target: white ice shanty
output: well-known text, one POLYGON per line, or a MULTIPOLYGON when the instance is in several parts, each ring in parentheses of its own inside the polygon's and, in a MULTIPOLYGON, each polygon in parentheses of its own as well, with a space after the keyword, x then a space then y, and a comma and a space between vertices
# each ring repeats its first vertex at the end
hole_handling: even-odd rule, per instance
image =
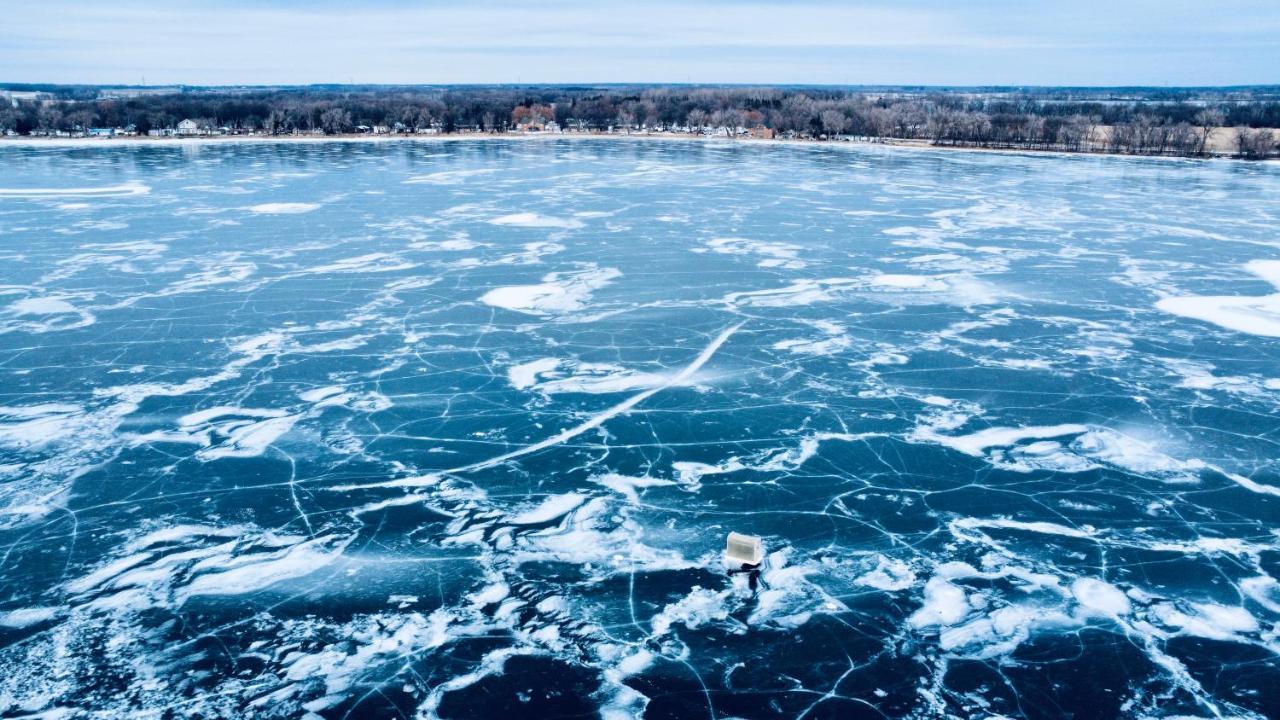
POLYGON ((742 567, 743 565, 754 566, 761 564, 764 558, 764 549, 761 537, 745 535, 734 532, 730 532, 727 539, 725 558, 726 564, 735 569, 742 567))

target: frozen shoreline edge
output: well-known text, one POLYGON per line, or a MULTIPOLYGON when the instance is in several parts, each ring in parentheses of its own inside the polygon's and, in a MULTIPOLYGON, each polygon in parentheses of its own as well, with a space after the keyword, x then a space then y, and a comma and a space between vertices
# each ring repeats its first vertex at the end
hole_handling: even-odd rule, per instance
MULTIPOLYGON (((1070 157, 1095 157, 1174 161, 1216 161, 1241 162, 1240 158, 1225 156, 1192 158, 1157 155, 1135 155, 1090 151, 1041 150, 1020 148, 989 148, 930 144, 926 141, 891 140, 880 142, 858 140, 830 141, 803 139, 724 138, 675 134, 620 134, 584 133, 528 134, 508 133, 475 133, 444 135, 380 135, 352 134, 309 136, 286 135, 276 136, 224 136, 94 138, 0 137, 0 147, 97 147, 169 145, 181 146, 222 144, 283 143, 287 144, 330 143, 464 142, 471 141, 496 142, 552 142, 557 140, 667 142, 703 143, 725 146, 744 144, 772 146, 837 147, 873 147, 920 151, 955 151, 1029 156, 1070 157)), ((1245 161, 1253 164, 1278 164, 1280 157, 1245 161)))

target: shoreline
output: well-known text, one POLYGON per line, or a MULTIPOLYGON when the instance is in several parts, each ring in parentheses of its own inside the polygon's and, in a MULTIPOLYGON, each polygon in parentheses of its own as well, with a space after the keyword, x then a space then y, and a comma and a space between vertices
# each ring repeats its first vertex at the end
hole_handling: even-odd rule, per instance
POLYGON ((624 140, 654 142, 698 142, 722 145, 753 144, 772 146, 836 147, 882 147, 907 150, 960 151, 1038 156, 1099 157, 1185 161, 1237 161, 1253 163, 1276 163, 1280 158, 1247 160, 1226 155, 1199 157, 1129 154, 1094 151, 1045 150, 1028 148, 998 148, 932 144, 926 140, 902 139, 866 140, 771 139, 747 137, 734 138, 680 134, 547 133, 543 134, 506 132, 426 135, 412 134, 382 135, 358 134, 315 135, 231 135, 176 137, 157 137, 143 136, 102 138, 98 137, 69 138, 57 137, 0 137, 0 146, 62 147, 163 146, 269 143, 299 144, 320 143, 366 143, 500 141, 543 142, 560 140, 591 141, 624 140))

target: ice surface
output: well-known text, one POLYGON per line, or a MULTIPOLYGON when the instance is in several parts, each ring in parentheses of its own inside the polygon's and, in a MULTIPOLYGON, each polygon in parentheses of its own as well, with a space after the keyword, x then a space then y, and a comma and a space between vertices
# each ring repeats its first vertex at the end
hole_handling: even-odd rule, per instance
POLYGON ((0 717, 397 717, 1280 717, 1280 524, 1277 211, 1280 171, 1275 165, 822 146, 541 139, 534 141, 0 147, 0 679, 0 717), (765 538, 771 553, 757 575, 726 573, 722 553, 730 530, 765 538))
POLYGON ((252 206, 248 208, 252 213, 261 214, 302 214, 311 212, 319 208, 320 204, 312 203, 290 202, 277 202, 273 203, 264 203, 252 206))

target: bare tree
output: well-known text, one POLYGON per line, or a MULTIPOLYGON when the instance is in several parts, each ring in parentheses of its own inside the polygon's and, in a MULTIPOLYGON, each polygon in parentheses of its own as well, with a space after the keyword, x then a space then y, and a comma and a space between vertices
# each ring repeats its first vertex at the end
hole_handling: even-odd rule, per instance
POLYGON ((837 110, 832 109, 823 111, 820 116, 822 128, 825 134, 829 137, 834 137, 844 131, 849 125, 849 119, 844 113, 837 110))
POLYGON ((337 134, 349 131, 352 127, 351 112, 338 107, 334 107, 323 111, 320 117, 320 124, 321 128, 325 134, 337 134))
POLYGON ((725 110, 718 110, 711 115, 711 122, 714 126, 724 129, 730 138, 736 137, 743 124, 743 115, 741 111, 734 109, 729 109, 725 110))
POLYGON ((700 133, 707 121, 707 113, 700 109, 694 109, 688 113, 687 120, 688 127, 693 130, 700 133))
POLYGON ((1208 142, 1214 129, 1223 126, 1225 122, 1225 116, 1220 110, 1206 109, 1196 114, 1195 122, 1199 129, 1196 155, 1206 155, 1208 151, 1208 142))
POLYGON ((1277 145, 1275 136, 1270 128, 1253 129, 1245 127, 1238 127, 1235 131, 1235 138, 1237 150, 1237 157, 1254 160, 1266 158, 1276 149, 1277 145))

